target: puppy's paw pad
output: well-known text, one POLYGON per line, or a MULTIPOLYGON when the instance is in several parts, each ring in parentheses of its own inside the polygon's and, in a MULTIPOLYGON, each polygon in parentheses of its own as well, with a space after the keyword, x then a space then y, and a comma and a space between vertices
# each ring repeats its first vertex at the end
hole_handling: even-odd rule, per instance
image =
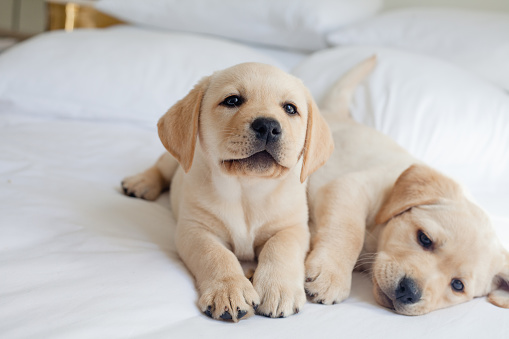
POLYGON ((307 261, 306 264, 306 275, 305 286, 306 294, 312 302, 329 305, 339 303, 348 297, 350 293, 351 286, 352 272, 342 272, 340 267, 336 265, 330 265, 332 263, 307 261))
POLYGON ((210 304, 205 311, 203 313, 209 317, 213 318, 211 317, 213 317, 212 314, 212 307, 210 304))
POLYGON ((237 309, 237 319, 239 319, 239 320, 243 318, 248 312, 247 310, 241 310, 238 306, 237 309))
POLYGON ((204 314, 212 318, 237 322, 238 320, 245 319, 254 314, 254 305, 260 304, 258 295, 249 281, 245 277, 241 276, 240 277, 230 278, 215 281, 207 282, 201 290, 203 291, 198 303, 204 314))
POLYGON ((230 313, 228 313, 230 312, 226 310, 223 314, 220 315, 220 318, 224 320, 232 320, 232 317, 230 313))
POLYGON ((161 181, 157 176, 148 174, 144 172, 134 176, 128 177, 124 179, 121 183, 122 189, 125 195, 132 197, 135 197, 147 200, 155 200, 160 194, 163 188, 161 181))

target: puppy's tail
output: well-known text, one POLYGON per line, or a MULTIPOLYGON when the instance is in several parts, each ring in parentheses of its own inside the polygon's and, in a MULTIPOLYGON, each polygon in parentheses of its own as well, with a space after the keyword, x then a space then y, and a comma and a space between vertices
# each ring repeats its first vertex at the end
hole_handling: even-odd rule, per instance
POLYGON ((339 79, 333 86, 322 102, 321 108, 333 114, 335 118, 346 118, 350 117, 350 110, 349 108, 352 97, 356 88, 372 71, 376 65, 376 55, 374 55, 355 66, 339 79))

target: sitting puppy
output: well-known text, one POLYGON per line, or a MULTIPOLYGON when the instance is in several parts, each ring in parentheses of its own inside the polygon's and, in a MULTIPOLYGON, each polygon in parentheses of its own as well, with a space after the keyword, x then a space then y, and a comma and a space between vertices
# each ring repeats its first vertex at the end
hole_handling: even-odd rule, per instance
POLYGON ((352 273, 355 266, 371 271, 375 298, 379 304, 405 315, 418 315, 487 295, 490 302, 505 308, 509 307, 509 295, 501 289, 509 282, 509 255, 497 239, 488 217, 479 207, 470 201, 457 183, 415 159, 388 137, 372 129, 355 122, 348 115, 349 100, 357 85, 374 67, 376 61, 372 57, 354 68, 339 81, 325 100, 322 113, 330 125, 337 150, 327 164, 312 176, 308 187, 312 236, 311 251, 306 260, 306 290, 312 301, 324 304, 334 304, 347 298, 350 292, 352 273))
POLYGON ((272 66, 247 62, 203 78, 188 95, 173 106, 159 121, 158 128, 160 139, 170 154, 164 154, 155 165, 144 172, 124 180, 122 186, 127 195, 153 200, 171 183, 171 207, 177 220, 176 243, 178 253, 195 278, 199 294, 198 306, 207 315, 216 319, 238 320, 256 313, 272 317, 284 317, 297 313, 306 301, 304 289, 304 259, 309 247, 308 214, 305 180, 309 175, 326 162, 333 149, 332 135, 311 96, 300 80, 272 66), (251 283, 245 276, 238 260, 255 260, 259 262, 251 283))

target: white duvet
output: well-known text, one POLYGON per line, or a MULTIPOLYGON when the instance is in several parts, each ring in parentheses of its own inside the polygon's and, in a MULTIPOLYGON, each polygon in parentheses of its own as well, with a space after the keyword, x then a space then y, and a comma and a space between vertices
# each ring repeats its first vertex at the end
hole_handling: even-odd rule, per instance
MULTIPOLYGON (((508 310, 495 307, 483 298, 418 317, 402 316, 376 305, 367 275, 355 274, 350 299, 332 307, 307 303, 299 314, 280 320, 257 316, 235 324, 212 320, 199 312, 192 277, 178 258, 172 237, 175 225, 166 193, 156 203, 127 197, 120 193, 120 179, 144 169, 164 151, 155 129, 156 115, 150 114, 135 116, 137 107, 158 107, 165 100, 164 93, 151 93, 150 82, 137 90, 148 96, 162 95, 151 106, 150 100, 123 106, 121 91, 116 87, 110 103, 94 101, 95 109, 76 110, 67 115, 58 101, 60 82, 43 88, 37 82, 62 69, 72 69, 72 60, 62 58, 60 68, 53 68, 52 58, 31 58, 30 54, 59 53, 43 49, 44 41, 38 40, 38 49, 31 50, 30 41, 24 45, 26 53, 0 55, 0 338, 342 337, 342 338, 391 337, 391 338, 504 338, 509 336, 508 310), (48 64, 39 63, 30 76, 19 77, 28 61, 48 60, 48 64), (21 96, 24 87, 49 99, 35 106, 29 95, 21 96)), ((319 99, 332 81, 355 63, 372 53, 379 54, 379 66, 365 84, 358 90, 351 108, 355 118, 386 132, 415 155, 443 171, 461 180, 489 213, 502 241, 509 248, 509 100, 506 92, 448 63, 418 55, 378 47, 328 49, 304 60, 292 72, 301 77, 319 99), (433 86, 436 77, 442 75, 439 85, 433 86)), ((230 61, 267 60, 273 64, 284 63, 284 58, 274 60, 261 49, 257 52, 244 46, 223 45, 230 61)), ((81 70, 80 90, 99 85, 103 96, 108 99, 109 86, 97 82, 96 66, 81 70)), ((224 67, 225 59, 203 51, 204 69, 224 67)), ((180 66, 161 63, 161 74, 177 74, 180 66)), ((75 94, 76 105, 87 107, 87 92, 75 94)), ((179 82, 176 88, 191 88, 197 74, 179 82)), ((85 32, 83 43, 94 43, 93 35, 105 32, 85 32)), ((162 82, 154 73, 129 73, 162 82)), ((74 55, 92 63, 86 49, 74 55)), ((64 84, 71 93, 75 84, 72 77, 64 84)), ((130 95, 137 92, 133 82, 128 82, 130 95)), ((112 39, 111 44, 131 43, 112 39)), ((133 61, 133 67, 149 60, 133 61)), ((52 46, 65 49, 65 43, 52 46)), ((39 39, 53 39, 51 35, 39 39)))
MULTIPOLYGON (((483 298, 418 317, 401 316, 378 306, 373 299, 369 278, 360 274, 355 275, 351 297, 340 305, 326 306, 307 303, 299 314, 285 319, 270 319, 258 316, 233 324, 213 320, 200 313, 196 305, 197 296, 192 278, 176 255, 173 240, 174 223, 169 206, 167 192, 155 203, 127 197, 119 192, 119 182, 123 176, 141 170, 163 151, 154 129, 140 128, 131 124, 71 121, 20 117, 20 112, 2 109, 0 132, 0 333, 2 338, 160 338, 237 336, 248 337, 313 337, 317 334, 338 337, 443 337, 447 336, 468 338, 483 336, 503 338, 508 334, 507 310, 495 307, 483 298)), ((494 215, 495 224, 505 242, 509 244, 509 215, 503 216, 494 215)))

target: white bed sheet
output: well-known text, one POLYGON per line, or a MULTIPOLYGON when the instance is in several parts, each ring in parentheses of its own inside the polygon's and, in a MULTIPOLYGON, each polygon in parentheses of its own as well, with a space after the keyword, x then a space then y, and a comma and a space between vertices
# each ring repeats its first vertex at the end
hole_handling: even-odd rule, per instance
MULTIPOLYGON (((192 278, 176 255, 173 240, 174 224, 166 193, 155 203, 127 197, 120 193, 119 184, 122 177, 139 171, 155 160, 162 150, 156 131, 131 124, 41 119, 0 106, 0 338, 170 338, 193 337, 313 337, 320 336, 350 338, 384 337, 399 338, 472 338, 476 337, 507 338, 509 333, 508 312, 480 298, 464 304, 417 317, 402 316, 376 305, 371 292, 371 284, 366 276, 355 273, 351 297, 340 305, 328 306, 307 303, 299 314, 283 319, 272 319, 256 316, 236 324, 212 320, 200 313, 196 305, 197 296, 192 278)), ((486 206, 492 212, 494 223, 505 245, 509 245, 509 213, 501 208, 486 206)), ((507 195, 478 197, 481 202, 497 201, 500 206, 507 206, 507 195)))

